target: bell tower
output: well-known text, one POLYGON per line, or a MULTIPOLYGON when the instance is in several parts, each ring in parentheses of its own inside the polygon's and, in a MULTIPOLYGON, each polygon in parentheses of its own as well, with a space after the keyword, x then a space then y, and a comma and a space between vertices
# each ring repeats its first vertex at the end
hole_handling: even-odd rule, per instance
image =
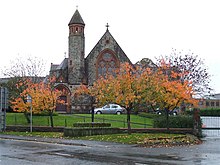
POLYGON ((69 40, 68 38, 69 46, 68 44, 69 48, 68 69, 68 83, 71 85, 78 85, 82 83, 85 77, 85 63, 84 59, 85 45, 84 30, 85 24, 77 8, 76 10, 70 21, 68 25, 69 27, 69 40))

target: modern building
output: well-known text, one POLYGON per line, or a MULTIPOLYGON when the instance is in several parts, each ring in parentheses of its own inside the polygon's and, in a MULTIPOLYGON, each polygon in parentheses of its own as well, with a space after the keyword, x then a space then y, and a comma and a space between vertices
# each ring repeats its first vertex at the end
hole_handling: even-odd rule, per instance
POLYGON ((220 93, 218 94, 214 94, 205 96, 204 98, 200 99, 199 104, 199 108, 203 108, 201 109, 208 108, 220 108, 220 93))

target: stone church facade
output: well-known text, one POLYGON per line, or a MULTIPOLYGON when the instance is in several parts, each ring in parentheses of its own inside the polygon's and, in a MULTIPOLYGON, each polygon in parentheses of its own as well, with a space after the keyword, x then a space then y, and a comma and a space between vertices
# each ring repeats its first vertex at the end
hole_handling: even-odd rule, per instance
POLYGON ((60 98, 66 102, 66 105, 57 105, 56 109, 58 112, 69 113, 87 113, 91 108, 90 100, 85 98, 77 102, 72 93, 73 93, 74 89, 81 84, 92 85, 99 77, 104 75, 108 72, 110 72, 119 67, 121 62, 122 63, 126 62, 131 63, 131 62, 127 56, 113 37, 109 31, 108 25, 105 33, 87 56, 85 56, 85 39, 84 32, 85 24, 78 10, 76 10, 71 19, 68 25, 69 27, 69 34, 68 41, 69 45, 68 52, 68 58, 65 58, 59 65, 51 64, 50 72, 50 76, 54 75, 56 78, 55 89, 62 91, 62 95, 60 98))

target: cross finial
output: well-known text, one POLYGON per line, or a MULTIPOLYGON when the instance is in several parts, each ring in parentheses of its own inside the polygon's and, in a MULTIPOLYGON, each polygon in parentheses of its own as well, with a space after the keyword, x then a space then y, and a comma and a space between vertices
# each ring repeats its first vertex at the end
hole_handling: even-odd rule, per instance
POLYGON ((107 31, 109 27, 109 26, 108 22, 106 25, 107 31))
POLYGON ((76 5, 76 9, 78 10, 78 5, 76 5))

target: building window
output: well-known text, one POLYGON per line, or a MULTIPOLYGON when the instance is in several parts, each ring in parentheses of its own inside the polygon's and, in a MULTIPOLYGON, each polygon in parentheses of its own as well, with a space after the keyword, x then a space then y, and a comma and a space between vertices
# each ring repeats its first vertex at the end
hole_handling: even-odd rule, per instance
POLYGON ((199 101, 198 105, 199 104, 201 107, 203 105, 203 101, 199 101))
POLYGON ((216 107, 219 107, 219 101, 216 102, 216 107))
POLYGON ((209 107, 210 105, 208 101, 206 101, 206 106, 209 107))
POLYGON ((213 107, 215 106, 215 102, 212 101, 211 104, 212 108, 213 107))
POLYGON ((102 54, 99 55, 97 62, 97 78, 101 77, 100 76, 104 77, 108 74, 114 74, 115 68, 116 70, 119 66, 119 64, 118 60, 114 54, 109 50, 104 51, 102 54))

